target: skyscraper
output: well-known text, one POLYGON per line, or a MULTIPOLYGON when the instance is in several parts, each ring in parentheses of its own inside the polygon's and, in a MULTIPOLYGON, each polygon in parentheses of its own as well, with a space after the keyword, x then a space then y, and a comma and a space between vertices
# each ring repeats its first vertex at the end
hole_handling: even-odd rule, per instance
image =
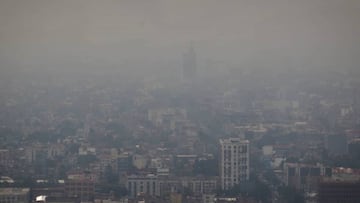
POLYGON ((250 175, 249 167, 250 163, 249 158, 249 148, 250 142, 247 140, 243 140, 239 138, 231 138, 227 139, 221 139, 220 142, 220 165, 219 163, 220 168, 220 172, 221 188, 225 190, 229 189, 236 185, 240 184, 240 183, 249 179, 249 173, 250 175))
POLYGON ((196 55, 195 51, 192 45, 191 45, 189 49, 186 53, 183 54, 183 67, 182 72, 183 80, 186 81, 192 81, 196 76, 197 72, 197 68, 196 55))

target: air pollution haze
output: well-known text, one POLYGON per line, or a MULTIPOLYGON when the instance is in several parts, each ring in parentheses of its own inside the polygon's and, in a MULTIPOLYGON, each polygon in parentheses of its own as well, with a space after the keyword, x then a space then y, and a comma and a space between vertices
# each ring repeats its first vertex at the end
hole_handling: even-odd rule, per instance
POLYGON ((0 203, 61 203, 99 202, 118 203, 237 203, 250 202, 303 203, 360 202, 360 0, 0 0, 0 203))
POLYGON ((192 43, 197 52, 199 69, 206 72, 208 64, 213 61, 243 68, 288 69, 323 69, 341 70, 358 67, 360 48, 360 23, 360 2, 356 0, 304 0, 300 1, 290 0, 222 0, 105 0, 101 1, 93 0, 60 1, 50 0, 0 0, 0 6, 0 63, 2 71, 25 71, 44 70, 57 71, 78 70, 86 72, 91 71, 116 71, 124 74, 136 72, 146 74, 153 71, 173 71, 181 67, 181 55, 192 43))

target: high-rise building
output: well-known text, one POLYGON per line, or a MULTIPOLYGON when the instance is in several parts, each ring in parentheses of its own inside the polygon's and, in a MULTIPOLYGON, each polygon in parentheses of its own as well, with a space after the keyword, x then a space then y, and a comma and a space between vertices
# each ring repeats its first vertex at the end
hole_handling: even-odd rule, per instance
POLYGON ((229 189, 239 184, 244 181, 249 180, 250 172, 249 148, 250 142, 247 140, 243 140, 240 138, 230 138, 228 139, 221 139, 220 142, 220 159, 219 157, 220 162, 219 167, 220 167, 220 171, 221 189, 225 190, 229 189))
POLYGON ((183 54, 183 68, 182 73, 184 82, 185 81, 189 81, 193 80, 197 73, 197 69, 196 54, 194 49, 191 45, 189 49, 186 53, 183 54))

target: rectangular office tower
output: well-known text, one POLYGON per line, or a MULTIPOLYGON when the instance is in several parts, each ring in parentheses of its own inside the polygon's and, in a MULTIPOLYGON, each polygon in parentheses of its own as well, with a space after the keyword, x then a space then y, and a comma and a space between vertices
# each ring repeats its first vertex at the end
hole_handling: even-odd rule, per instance
POLYGON ((230 138, 228 139, 221 139, 220 142, 220 171, 221 189, 225 190, 229 189, 238 184, 249 179, 250 172, 249 149, 250 142, 247 140, 243 140, 239 138, 230 138))

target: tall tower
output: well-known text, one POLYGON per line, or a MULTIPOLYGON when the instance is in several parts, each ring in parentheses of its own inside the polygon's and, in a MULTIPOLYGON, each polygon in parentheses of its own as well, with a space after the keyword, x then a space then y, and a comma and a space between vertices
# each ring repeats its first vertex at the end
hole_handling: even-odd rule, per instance
POLYGON ((183 54, 183 63, 182 72, 183 80, 187 81, 191 81, 192 80, 196 77, 197 73, 197 67, 196 54, 194 49, 192 45, 190 45, 190 47, 188 51, 183 54))
POLYGON ((249 148, 250 142, 247 140, 243 140, 240 138, 231 138, 227 139, 221 139, 220 142, 220 159, 219 157, 220 162, 219 167, 220 165, 220 172, 221 188, 224 190, 230 189, 234 186, 239 184, 244 181, 249 180, 250 172, 249 148))

